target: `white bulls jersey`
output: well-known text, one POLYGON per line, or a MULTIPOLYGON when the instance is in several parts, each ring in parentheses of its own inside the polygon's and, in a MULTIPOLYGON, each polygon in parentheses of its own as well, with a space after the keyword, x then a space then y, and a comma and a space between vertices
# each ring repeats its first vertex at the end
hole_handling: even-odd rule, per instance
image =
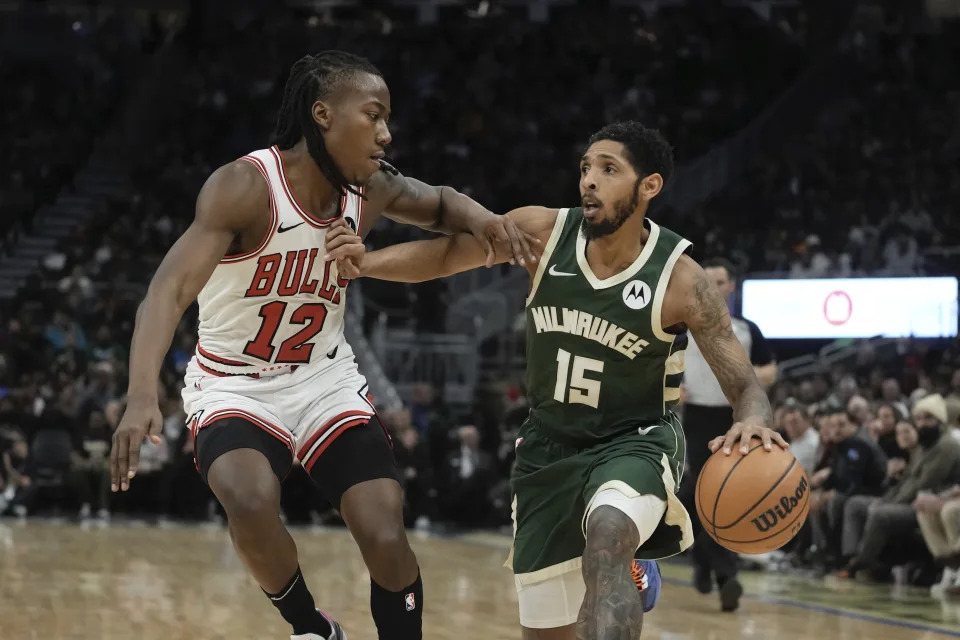
MULTIPOLYGON (((311 219, 296 200, 286 179, 279 151, 274 147, 254 152, 242 158, 257 167, 269 185, 271 216, 269 231, 260 245, 250 252, 224 257, 198 296, 199 312, 199 337, 194 362, 208 374, 253 374, 261 376, 289 372, 292 366, 304 365, 327 357, 342 341, 347 280, 340 278, 334 261, 323 261, 326 230, 338 217, 321 223, 311 219)), ((363 199, 349 192, 340 203, 341 214, 355 231, 360 229, 363 199)))

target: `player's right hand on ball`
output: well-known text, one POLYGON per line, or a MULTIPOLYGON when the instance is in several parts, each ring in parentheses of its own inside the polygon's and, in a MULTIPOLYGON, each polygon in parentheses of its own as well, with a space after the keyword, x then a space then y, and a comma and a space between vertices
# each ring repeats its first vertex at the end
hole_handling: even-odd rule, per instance
POLYGON ((112 492, 128 490, 130 480, 135 476, 139 462, 140 448, 145 437, 149 437, 153 443, 160 444, 161 438, 163 419, 156 399, 142 400, 131 397, 121 420, 113 435, 110 459, 111 487, 112 492))
POLYGON ((360 268, 366 249, 361 237, 355 233, 345 220, 341 218, 332 224, 325 235, 325 253, 324 260, 336 260, 339 273, 344 278, 353 279, 360 277, 360 268))

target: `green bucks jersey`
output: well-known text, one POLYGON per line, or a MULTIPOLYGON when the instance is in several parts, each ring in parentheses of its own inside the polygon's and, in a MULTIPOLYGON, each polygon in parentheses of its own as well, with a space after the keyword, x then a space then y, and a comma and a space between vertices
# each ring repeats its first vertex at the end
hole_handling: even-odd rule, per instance
POLYGON ((586 259, 586 241, 581 232, 582 208, 561 209, 532 283, 526 309, 527 392, 531 405, 530 420, 558 441, 588 444, 659 422, 679 400, 687 335, 666 334, 661 325, 661 309, 672 269, 690 242, 647 219, 649 238, 635 262, 620 273, 602 280, 594 275, 586 259))

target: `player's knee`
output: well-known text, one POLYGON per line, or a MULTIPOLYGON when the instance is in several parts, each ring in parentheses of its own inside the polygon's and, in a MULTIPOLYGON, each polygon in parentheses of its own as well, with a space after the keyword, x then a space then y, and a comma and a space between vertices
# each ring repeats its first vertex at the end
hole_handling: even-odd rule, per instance
POLYGON ((372 531, 365 532, 362 543, 372 555, 383 558, 393 558, 406 551, 409 546, 403 526, 392 524, 380 527, 372 531))
POLYGON ((639 533, 636 526, 629 516, 618 509, 607 505, 602 505, 592 512, 588 520, 586 536, 585 562, 588 556, 595 559, 604 558, 615 558, 619 560, 633 557, 639 543, 639 533))
POLYGON ((271 472, 257 472, 253 470, 237 473, 216 473, 216 468, 211 468, 211 473, 208 477, 211 488, 223 506, 229 520, 233 523, 255 523, 259 521, 271 521, 279 514, 280 488, 276 476, 271 472))
POLYGON ((369 532, 364 536, 358 536, 358 541, 372 577, 379 585, 389 590, 400 590, 411 582, 410 569, 412 552, 402 527, 387 526, 379 530, 369 532))
POLYGON ((222 502, 228 518, 232 521, 245 522, 270 521, 276 518, 279 512, 279 495, 275 488, 270 486, 265 482, 250 484, 246 490, 234 489, 229 489, 227 499, 222 502))

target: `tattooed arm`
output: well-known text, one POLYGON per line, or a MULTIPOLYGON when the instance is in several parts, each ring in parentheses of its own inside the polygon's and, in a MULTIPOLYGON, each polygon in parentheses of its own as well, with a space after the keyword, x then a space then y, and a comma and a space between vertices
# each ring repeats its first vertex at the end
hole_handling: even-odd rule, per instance
POLYGON ((780 435, 769 428, 773 416, 768 398, 758 380, 748 355, 732 330, 731 321, 725 300, 701 267, 687 256, 682 256, 674 268, 668 290, 669 303, 664 305, 664 324, 668 326, 682 324, 688 328, 733 408, 735 423, 726 435, 712 441, 709 447, 715 452, 721 445, 728 454, 733 446, 740 439, 742 453, 746 453, 751 438, 759 437, 767 450, 772 450, 772 441, 786 449, 787 445, 780 435), (671 318, 666 317, 668 308, 671 318))

